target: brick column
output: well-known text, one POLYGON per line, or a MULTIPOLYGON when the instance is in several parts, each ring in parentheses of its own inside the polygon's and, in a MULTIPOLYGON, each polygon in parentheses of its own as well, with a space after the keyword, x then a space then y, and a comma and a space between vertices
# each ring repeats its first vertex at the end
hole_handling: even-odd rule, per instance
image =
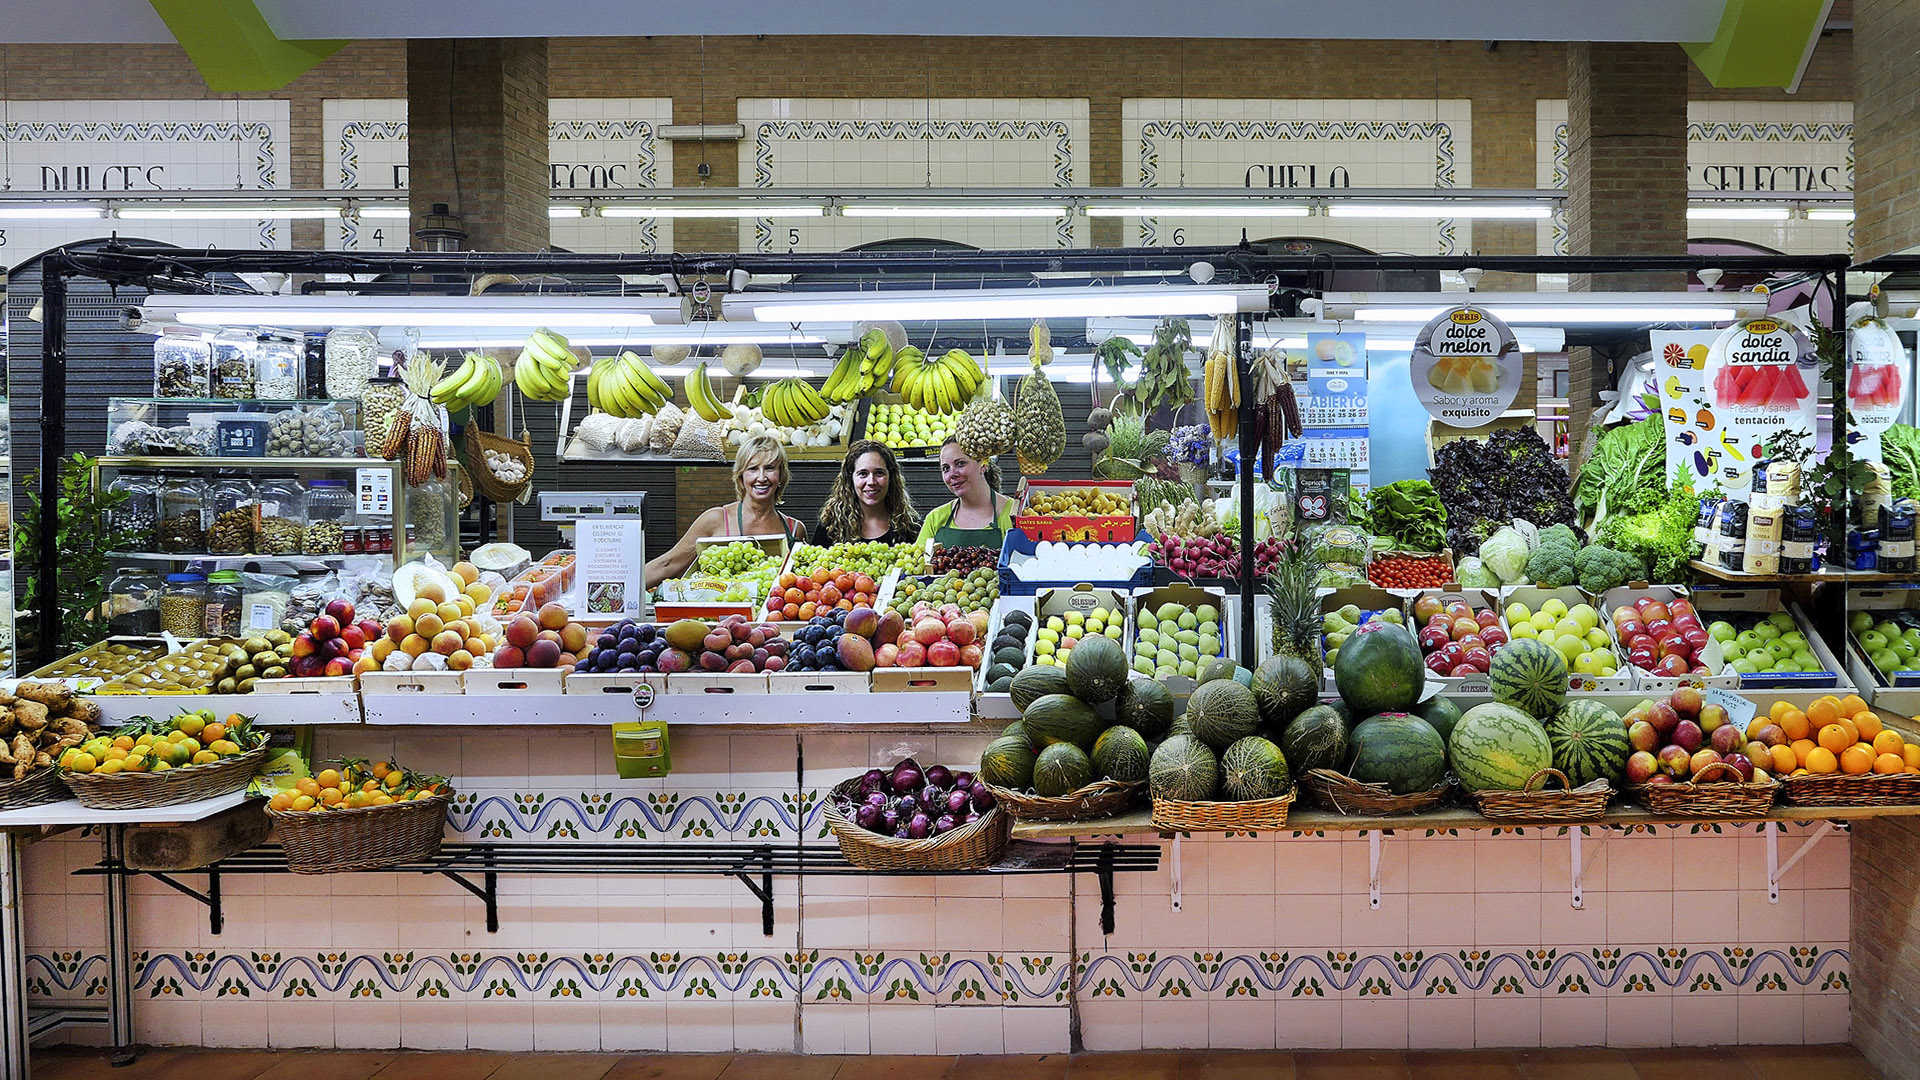
POLYGON ((1863 260, 1920 247, 1920 85, 1913 76, 1920 67, 1920 9, 1909 0, 1856 0, 1854 8, 1855 135, 1854 242, 1856 255, 1863 260))
POLYGON ((544 39, 437 39, 407 42, 409 201, 415 230, 434 203, 444 203, 463 220, 471 251, 534 251, 548 247, 548 42, 544 39))
MULTIPOLYGON (((1568 50, 1569 176, 1566 213, 1570 251, 1576 255, 1684 254, 1686 241, 1688 58, 1676 44, 1569 44, 1568 50)), ((1570 441, 1575 469, 1582 458, 1590 413, 1606 383, 1604 362, 1588 348, 1570 350, 1569 391, 1570 441)), ((1677 274, 1574 275, 1570 286, 1577 291, 1656 290, 1684 288, 1684 277, 1677 274)))

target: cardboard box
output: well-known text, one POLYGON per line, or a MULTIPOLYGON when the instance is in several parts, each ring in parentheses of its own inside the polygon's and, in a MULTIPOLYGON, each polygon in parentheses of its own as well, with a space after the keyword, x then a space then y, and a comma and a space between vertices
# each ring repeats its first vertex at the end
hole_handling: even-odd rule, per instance
MULTIPOLYGON (((762 608, 767 597, 763 594, 748 602, 664 602, 653 605, 652 617, 655 622, 668 623, 685 618, 713 621, 728 615, 739 614, 751 619, 759 619, 764 612, 762 608)), ((702 552, 713 546, 742 541, 752 543, 779 559, 777 574, 785 571, 791 556, 787 538, 783 533, 766 535, 705 537, 696 540, 697 551, 702 552)))
POLYGON ((1118 641, 1131 657, 1128 594, 1120 590, 1083 584, 1074 586, 1043 589, 1033 598, 1034 632, 1027 637, 1024 666, 1033 666, 1036 661, 1036 649, 1040 632, 1052 617, 1064 617, 1075 610, 1085 616, 1097 608, 1103 608, 1117 616, 1122 627, 1122 634, 1118 641))
POLYGON ((1598 626, 1607 636, 1607 651, 1612 654, 1616 669, 1613 676, 1599 676, 1580 673, 1569 663, 1569 691, 1585 693, 1628 693, 1635 687, 1633 671, 1613 631, 1611 620, 1600 612, 1600 605, 1591 595, 1576 587, 1545 588, 1529 585, 1505 586, 1501 591, 1499 602, 1500 625, 1512 640, 1513 628, 1506 614, 1507 608, 1516 603, 1523 604, 1530 612, 1538 612, 1549 599, 1558 599, 1570 609, 1579 604, 1587 604, 1600 616, 1598 626))
MULTIPOLYGON (((1846 604, 1848 613, 1863 611, 1869 613, 1877 624, 1897 611, 1920 608, 1920 588, 1909 586, 1888 586, 1884 587, 1857 587, 1848 590, 1846 604)), ((1872 662, 1866 647, 1849 626, 1847 637, 1850 648, 1857 652, 1860 664, 1874 676, 1873 685, 1899 688, 1920 688, 1920 668, 1880 671, 1872 662)))
POLYGON ((1124 542, 1136 539, 1138 508, 1131 499, 1131 481, 1055 481, 1030 479, 1024 480, 1018 494, 1019 504, 1012 524, 1033 540, 1124 542), (1070 516, 1043 515, 1030 512, 1029 505, 1034 495, 1099 490, 1126 494, 1130 509, 1126 515, 1070 516))
MULTIPOLYGON (((988 682, 987 673, 995 665, 992 656, 992 643, 1006 624, 1006 617, 1011 611, 1022 610, 1031 615, 1034 611, 1036 598, 1001 596, 994 604, 991 610, 988 631, 983 643, 985 651, 975 682, 975 712, 979 717, 997 719, 1014 719, 1020 714, 1012 705, 1008 692, 991 692, 986 689, 988 682)), ((1030 630, 1025 639, 1023 650, 1029 652, 1035 635, 1030 630)), ((1023 656, 1021 667, 1026 663, 1023 656)))
MULTIPOLYGON (((1174 584, 1155 588, 1140 588, 1132 590, 1126 609, 1126 624, 1123 641, 1131 664, 1139 629, 1138 615, 1144 609, 1156 611, 1164 604, 1175 603, 1190 608, 1211 604, 1219 614, 1220 657, 1237 660, 1237 623, 1233 621, 1227 594, 1222 589, 1180 584, 1174 584)), ((1158 678, 1176 697, 1190 695, 1198 684, 1196 678, 1182 675, 1158 678)), ((1203 664, 1212 657, 1202 653, 1196 664, 1203 664)))
MULTIPOLYGON (((1409 592, 1407 626, 1417 641, 1422 623, 1414 615, 1414 604, 1426 597, 1436 598, 1444 606, 1457 602, 1464 602, 1477 613, 1484 608, 1498 615, 1501 609, 1498 596, 1486 590, 1474 589, 1426 589, 1409 592)), ((1468 676, 1439 675, 1428 667, 1426 678, 1428 687, 1438 686, 1442 694, 1490 694, 1490 676, 1483 674, 1468 676)), ((1385 590, 1397 594, 1405 590, 1385 590)), ((1423 664, 1426 655, 1422 649, 1423 664)))
MULTIPOLYGON (((1412 631, 1411 618, 1407 611, 1405 598, 1392 592, 1369 585, 1354 585, 1341 588, 1320 590, 1319 609, 1322 617, 1349 604, 1363 611, 1398 610, 1401 614, 1401 625, 1412 631)), ((1332 667, 1324 662, 1327 651, 1324 628, 1320 636, 1321 662, 1324 688, 1330 692, 1334 689, 1332 667)), ((1266 623, 1265 634, 1272 635, 1270 613, 1266 623)), ((1271 654, 1272 646, 1269 640, 1266 654, 1271 654)))
MULTIPOLYGON (((1700 652, 1701 662, 1714 674, 1679 677, 1658 675, 1629 664, 1636 691, 1652 694, 1668 693, 1682 685, 1736 689, 1739 685, 1739 674, 1726 670, 1724 657, 1718 642, 1710 639, 1707 646, 1700 652)), ((1623 606, 1629 606, 1645 595, 1669 604, 1674 599, 1692 599, 1688 590, 1679 586, 1633 584, 1609 590, 1601 596, 1601 613, 1611 628, 1613 612, 1623 606)))
POLYGON ((1793 618, 1795 627, 1806 639, 1810 650, 1823 669, 1819 672, 1738 674, 1741 689, 1831 688, 1845 684, 1844 664, 1826 645, 1802 610, 1785 599, 1777 586, 1735 589, 1703 588, 1694 590, 1693 601, 1704 626, 1710 625, 1718 615, 1730 613, 1770 615, 1776 612, 1785 612, 1793 618))

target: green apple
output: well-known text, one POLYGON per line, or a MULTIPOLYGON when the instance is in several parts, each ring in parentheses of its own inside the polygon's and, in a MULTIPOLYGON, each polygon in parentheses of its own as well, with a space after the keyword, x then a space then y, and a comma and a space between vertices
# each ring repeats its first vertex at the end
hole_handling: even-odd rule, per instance
POLYGON ((1569 610, 1564 602, 1556 598, 1550 598, 1542 604, 1540 611, 1556 620, 1566 615, 1569 610))
POLYGON ((1599 622, 1598 613, 1589 605, 1583 602, 1575 605, 1569 609, 1568 615, 1582 625, 1583 629, 1591 629, 1597 626, 1599 622))
POLYGON ((1779 639, 1781 632, 1778 627, 1770 623, 1763 622, 1756 625, 1752 631, 1762 639, 1769 642, 1779 639))
POLYGON ((1883 674, 1887 674, 1898 671, 1903 670, 1900 657, 1892 650, 1883 648, 1869 652, 1869 658, 1877 670, 1883 674))
POLYGON ((1760 670, 1758 664, 1744 656, 1728 663, 1728 667, 1743 675, 1755 674, 1760 670))
POLYGON ((1872 616, 1869 612, 1858 611, 1852 614, 1849 619, 1849 630, 1857 636, 1872 628, 1873 622, 1872 616))
POLYGON ((1533 613, 1524 603, 1516 602, 1509 605, 1505 613, 1506 620, 1511 624, 1517 624, 1528 620, 1533 613))
POLYGON ((1861 646, 1870 654, 1886 650, 1889 645, 1889 639, 1876 628, 1868 630, 1858 635, 1861 646))
POLYGON ((1716 620, 1707 627, 1710 638, 1724 643, 1734 641, 1736 637, 1736 631, 1730 623, 1724 620, 1716 620))
POLYGON ((1794 629, 1794 623, 1791 615, 1784 611, 1778 611, 1770 614, 1766 617, 1766 622, 1776 627, 1783 633, 1794 629))

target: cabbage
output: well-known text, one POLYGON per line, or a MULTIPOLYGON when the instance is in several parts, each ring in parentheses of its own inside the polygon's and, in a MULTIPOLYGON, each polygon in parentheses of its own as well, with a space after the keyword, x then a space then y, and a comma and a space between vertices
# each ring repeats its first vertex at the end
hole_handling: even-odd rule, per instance
MULTIPOLYGON (((1528 542, 1524 535, 1511 525, 1500 529, 1480 545, 1478 556, 1488 570, 1499 579, 1500 584, 1511 584, 1524 580, 1526 564, 1530 553, 1528 542)), ((1461 584, 1466 584, 1465 578, 1460 578, 1461 584)))
POLYGON ((1464 588, 1498 588, 1502 583, 1498 576, 1488 568, 1480 557, 1470 556, 1461 560, 1456 568, 1455 581, 1464 588))

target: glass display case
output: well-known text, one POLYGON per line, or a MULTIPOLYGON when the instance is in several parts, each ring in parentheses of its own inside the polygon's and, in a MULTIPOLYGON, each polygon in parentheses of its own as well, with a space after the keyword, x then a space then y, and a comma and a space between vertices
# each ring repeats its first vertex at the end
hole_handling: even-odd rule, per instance
POLYGON ((108 400, 106 454, 142 457, 175 456, 258 458, 356 458, 363 455, 365 443, 358 401, 272 400, 262 397, 224 398, 202 397, 115 397, 108 400))

